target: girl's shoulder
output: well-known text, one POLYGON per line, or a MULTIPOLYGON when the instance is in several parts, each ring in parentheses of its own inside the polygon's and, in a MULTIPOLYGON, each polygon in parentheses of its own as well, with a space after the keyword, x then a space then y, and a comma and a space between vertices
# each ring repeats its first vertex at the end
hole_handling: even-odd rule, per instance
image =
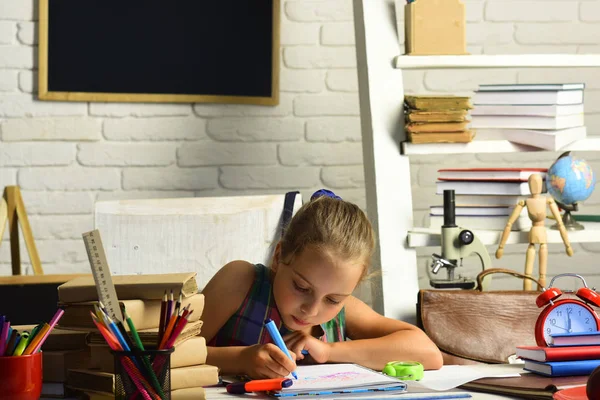
POLYGON ((221 293, 226 292, 232 297, 245 297, 248 291, 252 285, 255 277, 255 273, 256 269, 254 264, 241 260, 237 260, 228 263, 219 270, 209 282, 205 288, 210 292, 215 293, 221 293))

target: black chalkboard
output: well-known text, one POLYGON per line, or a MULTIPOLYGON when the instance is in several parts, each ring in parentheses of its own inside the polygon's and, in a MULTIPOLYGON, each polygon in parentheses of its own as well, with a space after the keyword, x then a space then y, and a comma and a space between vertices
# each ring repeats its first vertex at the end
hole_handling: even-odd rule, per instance
POLYGON ((279 0, 40 0, 39 77, 39 97, 43 100, 183 102, 216 102, 272 105, 278 104, 279 78, 279 0))

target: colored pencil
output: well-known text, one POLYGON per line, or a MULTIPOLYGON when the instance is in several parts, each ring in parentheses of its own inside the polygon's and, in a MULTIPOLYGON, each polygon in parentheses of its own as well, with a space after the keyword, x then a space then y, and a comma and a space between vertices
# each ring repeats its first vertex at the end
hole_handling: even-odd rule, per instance
MULTIPOLYGON (((161 398, 165 397, 164 393, 156 375, 149 362, 148 357, 142 356, 141 358, 155 390, 160 394, 161 398)), ((127 312, 125 307, 123 307, 122 310, 123 315, 129 327, 131 333, 133 337, 135 345, 140 351, 144 351, 145 349, 133 322, 127 312)))
MULTIPOLYGON (((130 364, 131 360, 126 357, 121 357, 120 359, 123 366, 138 389, 140 393, 145 400, 152 400, 152 398, 146 389, 137 376, 133 371, 134 366, 130 364)), ((118 343, 114 343, 112 338, 107 334, 108 330, 98 319, 94 317, 92 312, 92 318, 94 323, 98 329, 105 339, 111 349, 115 351, 123 351, 122 347, 118 343)))
POLYGON ((162 338, 163 332, 164 334, 165 322, 166 315, 167 301, 167 290, 165 290, 161 304, 160 318, 159 323, 159 329, 158 338, 156 346, 158 347, 162 338))
POLYGON ((167 304, 165 318, 165 331, 170 320, 173 313, 173 291, 171 290, 167 304))
POLYGON ((8 334, 10 326, 10 322, 5 320, 2 327, 1 326, 0 339, 0 356, 3 356, 5 351, 6 343, 8 338, 8 334))
POLYGON ((45 322, 40 330, 39 330, 34 339, 29 342, 24 352, 23 351, 23 355, 27 355, 34 354, 34 349, 38 348, 37 346, 45 336, 46 334, 50 329, 50 325, 46 323, 45 322))
POLYGON ((37 346, 33 349, 32 354, 34 354, 38 352, 43 344, 47 339, 51 332, 54 328, 64 313, 64 310, 59 308, 53 317, 49 324, 49 328, 42 338, 39 341, 37 346))
POLYGON ((21 333, 19 342, 18 343, 15 347, 15 348, 12 355, 15 356, 21 356, 28 342, 28 337, 29 339, 30 333, 26 331, 21 333))

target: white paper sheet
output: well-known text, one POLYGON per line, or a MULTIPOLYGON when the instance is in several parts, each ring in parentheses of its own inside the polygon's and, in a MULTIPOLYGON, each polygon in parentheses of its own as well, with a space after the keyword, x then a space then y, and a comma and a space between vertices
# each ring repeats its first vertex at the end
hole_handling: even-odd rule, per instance
POLYGON ((471 381, 483 378, 519 377, 521 373, 526 373, 519 364, 499 364, 495 365, 451 365, 443 366, 440 370, 430 371, 425 371, 423 380, 417 381, 407 381, 409 393, 414 392, 431 390, 442 391, 452 389, 471 381))

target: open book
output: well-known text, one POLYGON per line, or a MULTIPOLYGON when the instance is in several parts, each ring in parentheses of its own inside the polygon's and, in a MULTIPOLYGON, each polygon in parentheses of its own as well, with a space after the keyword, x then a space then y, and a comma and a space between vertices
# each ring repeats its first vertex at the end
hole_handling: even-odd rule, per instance
POLYGON ((387 393, 396 393, 405 392, 407 385, 396 378, 388 376, 367 368, 353 364, 321 364, 315 365, 298 366, 296 371, 298 379, 293 381, 293 385, 271 394, 275 396, 280 397, 295 397, 304 396, 327 395, 373 391, 384 391, 387 393))

